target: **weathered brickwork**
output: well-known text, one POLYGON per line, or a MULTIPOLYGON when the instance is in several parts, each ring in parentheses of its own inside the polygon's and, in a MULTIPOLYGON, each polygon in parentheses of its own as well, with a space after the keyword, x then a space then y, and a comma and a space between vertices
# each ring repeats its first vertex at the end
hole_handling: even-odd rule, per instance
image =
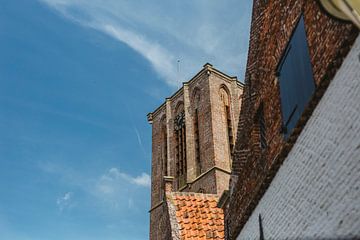
POLYGON ((237 239, 259 239, 259 224, 258 217, 261 213, 265 239, 360 239, 360 193, 359 189, 360 171, 360 64, 359 56, 360 52, 360 36, 357 41, 334 78, 328 88, 274 179, 237 239))
POLYGON ((159 221, 167 213, 163 211, 165 206, 164 176, 174 176, 172 187, 176 192, 194 192, 212 194, 220 194, 228 188, 231 165, 231 145, 234 145, 237 132, 237 128, 240 111, 240 101, 243 87, 235 77, 230 77, 214 68, 209 64, 205 64, 204 68, 180 89, 156 110, 147 116, 152 125, 152 173, 151 196, 150 225, 150 239, 166 239, 157 237, 166 231, 162 227, 169 227, 159 223, 168 221, 166 219, 159 221), (180 176, 180 168, 185 168, 186 173, 180 176), (184 122, 182 125, 180 115, 184 112, 184 122), (185 152, 185 161, 181 162, 182 152, 185 152), (179 135, 178 127, 184 131, 179 135))
POLYGON ((171 239, 171 232, 169 215, 167 214, 163 214, 168 212, 168 208, 167 204, 161 204, 160 206, 155 209, 151 212, 150 226, 150 239, 162 239, 166 240, 171 239), (156 226, 156 230, 154 229, 152 228, 156 226))
POLYGON ((235 239, 244 225, 279 168, 321 97, 352 45, 359 31, 352 24, 334 19, 325 13, 316 0, 273 0, 269 1, 255 0, 253 4, 253 11, 247 68, 245 79, 245 85, 239 122, 230 185, 231 190, 228 210, 225 214, 226 232, 228 239, 235 239), (279 84, 276 74, 276 69, 282 57, 296 25, 302 15, 304 19, 307 41, 315 84, 315 93, 290 137, 286 141, 282 132, 282 121, 279 84), (256 115, 261 105, 263 109, 266 135, 266 149, 260 149, 259 128, 256 115))

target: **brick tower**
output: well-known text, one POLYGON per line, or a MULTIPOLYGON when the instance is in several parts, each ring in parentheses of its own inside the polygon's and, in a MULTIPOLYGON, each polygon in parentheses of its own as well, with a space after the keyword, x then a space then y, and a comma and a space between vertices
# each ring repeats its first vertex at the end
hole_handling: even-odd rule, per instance
POLYGON ((165 184, 168 191, 181 192, 192 192, 207 195, 211 194, 218 195, 228 188, 229 182, 233 148, 236 138, 243 86, 235 77, 231 77, 214 68, 211 64, 206 63, 200 72, 195 75, 190 81, 183 83, 182 87, 153 112, 148 114, 148 120, 152 125, 152 173, 151 196, 150 225, 150 239, 168 239, 170 224, 169 218, 164 216, 168 214, 167 210, 165 184))

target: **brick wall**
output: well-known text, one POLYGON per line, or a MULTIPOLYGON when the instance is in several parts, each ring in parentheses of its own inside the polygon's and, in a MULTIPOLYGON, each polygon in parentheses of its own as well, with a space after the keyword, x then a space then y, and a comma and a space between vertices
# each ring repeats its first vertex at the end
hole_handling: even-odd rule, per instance
POLYGON ((164 202, 159 206, 155 209, 151 211, 150 224, 150 239, 153 240, 165 240, 172 239, 171 236, 171 232, 169 215, 167 214, 168 212, 168 207, 166 203, 164 202))
POLYGON ((325 13, 316 0, 273 0, 269 1, 255 0, 253 4, 253 11, 248 58, 244 91, 238 129, 238 133, 232 171, 230 199, 228 209, 225 214, 225 219, 227 226, 228 239, 234 239, 244 225, 279 168, 318 102, 346 55, 359 32, 352 24, 334 19, 325 13), (290 137, 285 141, 282 131, 282 121, 279 84, 276 75, 276 68, 280 61, 300 16, 304 16, 305 28, 316 89, 315 93, 290 137), (256 114, 261 104, 263 105, 267 144, 267 149, 259 150, 259 140, 257 131, 256 114))
POLYGON ((216 74, 212 74, 209 79, 210 85, 210 98, 212 109, 211 114, 212 121, 208 124, 212 124, 211 129, 213 133, 213 141, 212 145, 214 146, 214 161, 215 165, 226 170, 230 171, 231 159, 231 154, 230 150, 228 146, 229 142, 227 129, 225 121, 226 121, 226 115, 224 105, 220 96, 220 89, 222 88, 228 92, 230 104, 231 116, 232 121, 231 122, 232 131, 234 136, 233 139, 233 145, 235 142, 237 125, 240 112, 240 105, 239 98, 241 98, 242 93, 242 89, 237 81, 226 81, 225 82, 223 78, 219 78, 216 74))
POLYGON ((156 116, 154 116, 152 126, 152 149, 151 182, 151 205, 152 207, 159 203, 162 199, 161 193, 162 183, 163 170, 162 166, 163 156, 163 150, 164 142, 162 134, 164 121, 166 125, 166 105, 163 105, 158 111, 156 116))
POLYGON ((227 125, 227 119, 225 118, 224 105, 221 99, 220 89, 225 87, 229 96, 231 117, 231 123, 234 135, 236 136, 237 124, 240 111, 240 99, 242 92, 242 86, 235 77, 230 77, 214 68, 209 64, 205 64, 203 69, 189 81, 183 84, 183 87, 166 100, 166 102, 153 112, 149 114, 149 119, 152 123, 152 172, 151 195, 151 205, 152 209, 150 213, 150 239, 163 239, 156 237, 163 232, 163 226, 161 224, 167 220, 160 220, 163 215, 168 213, 163 211, 165 202, 161 204, 164 196, 164 182, 163 178, 165 174, 164 161, 167 161, 167 169, 168 175, 174 177, 173 187, 174 191, 204 192, 206 193, 221 194, 223 190, 228 189, 230 169, 230 151, 228 146, 227 125), (174 121, 180 104, 185 113, 186 145, 186 151, 187 179, 183 186, 179 185, 176 173, 176 147, 177 143, 175 131, 175 125, 174 121), (200 158, 202 169, 201 173, 197 172, 195 141, 195 106, 197 106, 200 153, 200 158), (167 144, 167 154, 164 154, 164 147, 165 141, 167 144), (198 103, 195 99, 196 94, 199 94, 198 103), (164 127, 166 134, 167 139, 164 139, 164 127), (167 159, 163 159, 165 155, 167 159))
POLYGON ((166 233, 166 228, 164 223, 167 221, 163 213, 167 205, 161 203, 163 199, 163 182, 162 178, 164 169, 162 168, 163 160, 163 148, 164 140, 162 135, 164 124, 166 125, 166 105, 164 104, 157 110, 157 114, 152 119, 152 151, 151 184, 151 200, 150 221, 150 230, 149 237, 153 240, 157 239, 161 239, 159 234, 166 233))
MULTIPOLYGON (((200 153, 200 159, 203 171, 205 171, 213 166, 214 166, 214 160, 213 133, 211 130, 212 118, 212 108, 210 100, 209 85, 210 85, 208 73, 205 70, 201 75, 199 79, 188 84, 189 97, 188 112, 188 116, 186 120, 189 126, 189 130, 193 130, 195 119, 195 102, 194 95, 196 91, 199 95, 198 122, 200 153)), ((188 162, 188 182, 193 181, 197 176, 196 172, 195 147, 194 131, 189 131, 190 141, 186 144, 192 144, 193 148, 191 150, 189 147, 188 162)), ((208 187, 211 188, 211 185, 208 187)))
POLYGON ((357 41, 341 66, 296 142, 268 189, 243 229, 237 239, 259 239, 259 228, 258 215, 261 214, 265 239, 293 239, 297 238, 306 239, 360 239, 360 191, 359 187, 360 175, 360 69, 360 36, 357 41))

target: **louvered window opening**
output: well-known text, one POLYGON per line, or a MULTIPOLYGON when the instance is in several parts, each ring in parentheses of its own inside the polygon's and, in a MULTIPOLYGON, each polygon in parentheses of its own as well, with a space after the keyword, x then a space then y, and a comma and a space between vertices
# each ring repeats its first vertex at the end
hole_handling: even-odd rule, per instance
POLYGON ((227 129, 228 137, 229 147, 230 153, 232 158, 233 156, 234 141, 232 125, 231 119, 230 108, 229 106, 225 106, 226 119, 227 129))
POLYGON ((164 140, 163 144, 163 148, 164 164, 163 162, 164 166, 164 176, 167 176, 168 174, 168 165, 167 150, 168 150, 167 143, 167 138, 166 127, 163 132, 163 136, 164 140))
POLYGON ((195 119, 194 123, 195 141, 195 151, 196 167, 196 175, 199 176, 202 172, 201 158, 200 151, 200 143, 199 126, 199 122, 198 109, 195 109, 195 119))
POLYGON ((178 188, 179 188, 183 187, 186 183, 186 173, 187 169, 186 158, 186 131, 184 119, 184 114, 183 112, 179 114, 177 119, 180 119, 177 123, 175 131, 176 141, 176 166, 177 172, 176 172, 178 179, 178 188))

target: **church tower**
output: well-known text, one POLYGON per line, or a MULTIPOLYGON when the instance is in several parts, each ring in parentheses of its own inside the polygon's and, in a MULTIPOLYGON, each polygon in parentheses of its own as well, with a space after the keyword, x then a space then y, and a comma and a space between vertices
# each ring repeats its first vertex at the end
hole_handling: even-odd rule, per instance
POLYGON ((236 138, 238 121, 240 111, 243 86, 235 77, 231 77, 214 68, 211 64, 206 64, 190 81, 183 83, 182 87, 153 112, 148 114, 148 120, 152 125, 152 168, 150 226, 150 239, 162 239, 164 234, 161 226, 170 223, 160 221, 164 210, 163 204, 165 200, 165 181, 167 181, 167 188, 174 192, 190 192, 208 194, 219 194, 228 189, 230 176, 233 149, 236 138))

